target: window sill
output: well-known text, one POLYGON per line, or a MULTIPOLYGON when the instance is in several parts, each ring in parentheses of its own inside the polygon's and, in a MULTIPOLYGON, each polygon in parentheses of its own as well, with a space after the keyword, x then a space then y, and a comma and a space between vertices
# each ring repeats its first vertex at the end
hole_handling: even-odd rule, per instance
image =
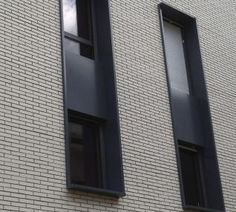
POLYGON ((73 190, 85 192, 96 194, 107 196, 111 197, 118 198, 125 196, 125 192, 114 191, 112 190, 100 188, 98 188, 87 186, 75 184, 71 184, 67 186, 68 189, 73 190))
POLYGON ((207 208, 194 206, 188 205, 183 206, 183 209, 186 210, 190 210, 204 212, 225 212, 225 210, 220 210, 207 208))

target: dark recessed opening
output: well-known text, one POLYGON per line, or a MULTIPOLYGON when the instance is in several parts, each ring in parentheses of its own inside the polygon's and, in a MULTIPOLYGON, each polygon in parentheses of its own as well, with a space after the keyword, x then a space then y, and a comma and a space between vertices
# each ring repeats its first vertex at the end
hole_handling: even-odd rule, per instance
POLYGON ((91 58, 89 59, 94 59, 94 54, 93 47, 82 43, 80 43, 80 55, 86 57, 91 58))
POLYGON ((101 187, 101 176, 100 169, 101 171, 100 149, 99 128, 98 124, 91 122, 83 120, 78 120, 71 118, 69 125, 70 150, 70 176, 72 184, 76 184, 89 186, 96 187, 101 187))
POLYGON ((184 190, 185 204, 188 205, 196 206, 200 207, 204 207, 203 188, 203 186, 201 178, 201 171, 200 166, 199 153, 196 147, 193 147, 179 146, 179 153, 181 170, 182 182, 184 190))

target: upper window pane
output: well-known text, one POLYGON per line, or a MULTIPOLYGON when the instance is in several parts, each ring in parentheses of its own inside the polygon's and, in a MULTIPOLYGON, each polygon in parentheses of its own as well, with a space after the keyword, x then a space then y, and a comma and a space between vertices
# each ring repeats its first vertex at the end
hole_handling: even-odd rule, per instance
POLYGON ((91 20, 90 1, 88 0, 79 0, 78 3, 78 33, 79 37, 81 37, 88 40, 91 40, 91 35, 90 31, 91 27, 91 20))
POLYGON ((78 36, 77 17, 76 0, 63 0, 63 8, 64 26, 64 31, 65 31, 72 34, 78 36))
POLYGON ((91 29, 92 25, 91 20, 91 12, 90 1, 88 0, 63 0, 63 6, 64 26, 64 31, 65 31, 72 34, 76 36, 78 36, 87 40, 91 40, 92 36, 91 35, 91 29))
POLYGON ((172 89, 176 89, 182 92, 189 94, 189 89, 187 72, 185 59, 182 34, 181 28, 173 24, 167 23, 169 22, 164 21, 165 50, 166 50, 168 72, 170 83, 171 90, 172 89))

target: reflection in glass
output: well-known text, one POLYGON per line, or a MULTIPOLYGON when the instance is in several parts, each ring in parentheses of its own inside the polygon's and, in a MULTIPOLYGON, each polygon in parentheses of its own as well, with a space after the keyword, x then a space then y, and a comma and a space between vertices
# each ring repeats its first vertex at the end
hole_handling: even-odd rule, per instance
POLYGON ((90 8, 89 1, 87 0, 79 0, 78 3, 78 31, 79 37, 81 37, 85 39, 89 40, 91 39, 90 32, 91 23, 90 14, 90 8))
POLYGON ((77 36, 78 35, 77 20, 76 0, 63 0, 63 8, 64 26, 64 31, 65 31, 72 34, 77 36))
POLYGON ((80 48, 79 44, 80 45, 79 43, 72 40, 66 39, 65 37, 64 42, 65 46, 65 50, 75 54, 80 55, 80 48))
POLYGON ((189 86, 188 73, 187 71, 183 43, 182 32, 181 28, 173 24, 167 23, 169 22, 164 21, 164 26, 165 40, 164 40, 167 59, 168 75, 169 75, 170 85, 171 89, 174 89, 180 91, 184 93, 189 94, 189 86))
POLYGON ((84 132, 83 131, 83 126, 79 124, 71 122, 70 125, 70 135, 73 143, 83 143, 83 136, 84 132))
POLYGON ((101 177, 99 171, 100 165, 100 149, 98 133, 98 128, 96 124, 88 122, 80 123, 75 122, 71 121, 69 125, 70 151, 70 168, 71 182, 77 184, 85 185, 89 186, 98 187, 102 185, 100 181, 101 177))

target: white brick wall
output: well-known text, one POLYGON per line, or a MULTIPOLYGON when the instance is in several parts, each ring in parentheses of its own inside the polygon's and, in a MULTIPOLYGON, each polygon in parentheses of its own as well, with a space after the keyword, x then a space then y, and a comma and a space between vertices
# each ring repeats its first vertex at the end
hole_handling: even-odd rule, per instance
MULTIPOLYGON (((161 211, 182 211, 173 139, 169 104, 160 33, 159 19, 157 7, 159 0, 110 0, 118 92, 121 125, 126 196, 118 200, 79 192, 68 192, 65 185, 65 170, 63 119, 62 75, 58 0, 23 0, 5 1, 1 0, 0 5, 0 157, 0 211, 44 211, 69 212, 80 211, 99 212, 108 211, 115 212, 138 211, 142 212, 161 211)), ((236 210, 236 112, 235 108, 236 98, 236 61, 236 0, 200 0, 182 1, 172 0, 166 2, 196 17, 198 22, 204 69, 207 83, 224 194, 226 209, 233 212, 236 210)))

